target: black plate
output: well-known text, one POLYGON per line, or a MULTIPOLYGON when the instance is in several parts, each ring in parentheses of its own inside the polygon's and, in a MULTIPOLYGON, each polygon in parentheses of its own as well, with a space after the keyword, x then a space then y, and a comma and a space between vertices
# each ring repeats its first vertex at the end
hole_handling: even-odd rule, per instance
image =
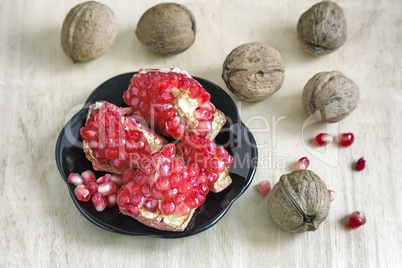
MULTIPOLYGON (((211 102, 226 115, 227 122, 215 139, 215 144, 223 146, 235 159, 229 171, 233 182, 228 188, 219 193, 209 193, 204 204, 198 208, 185 231, 177 232, 161 231, 142 224, 130 217, 120 214, 117 206, 105 209, 102 213, 96 211, 91 201, 83 203, 75 198, 74 191, 75 186, 67 182, 68 174, 73 173, 80 173, 88 169, 93 171, 92 165, 86 158, 82 148, 82 140, 79 134, 79 130, 85 123, 89 105, 97 101, 104 100, 119 106, 125 106, 122 96, 124 91, 128 88, 130 80, 135 73, 133 72, 119 75, 108 80, 95 89, 88 98, 84 106, 65 126, 59 135, 56 147, 56 160, 58 168, 69 190, 73 201, 77 208, 89 221, 106 230, 127 235, 142 235, 163 238, 175 238, 191 236, 209 228, 219 221, 229 209, 232 204, 249 186, 254 176, 256 168, 257 150, 253 135, 241 121, 237 108, 229 95, 218 86, 204 79, 195 77, 211 95, 211 102)), ((97 177, 106 174, 103 172, 94 172, 97 177)))

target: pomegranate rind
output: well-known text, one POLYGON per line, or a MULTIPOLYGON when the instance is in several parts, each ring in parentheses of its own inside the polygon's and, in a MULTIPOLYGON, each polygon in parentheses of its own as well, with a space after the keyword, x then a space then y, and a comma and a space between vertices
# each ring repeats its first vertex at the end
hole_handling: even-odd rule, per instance
MULTIPOLYGON (((167 144, 167 140, 160 135, 157 134, 148 128, 140 124, 137 130, 143 133, 147 140, 151 153, 153 153, 161 151, 164 145, 167 144)), ((109 172, 119 174, 120 174, 126 169, 117 169, 112 166, 106 162, 102 163, 97 160, 93 155, 92 151, 88 145, 88 141, 83 140, 83 149, 87 159, 92 163, 94 170, 99 171, 109 172)), ((87 121, 90 117, 91 111, 95 109, 99 109, 106 104, 113 105, 105 101, 100 101, 91 105, 88 112, 87 117, 87 121)), ((131 108, 117 108, 121 115, 126 116, 131 113, 131 108)))
POLYGON ((148 226, 157 229, 167 231, 172 231, 177 232, 184 231, 187 227, 196 209, 192 209, 188 215, 182 217, 178 217, 173 214, 169 215, 165 215, 160 212, 160 207, 157 212, 153 213, 148 211, 140 206, 139 209, 139 215, 135 216, 129 213, 125 208, 119 207, 120 211, 123 215, 127 215, 148 226))

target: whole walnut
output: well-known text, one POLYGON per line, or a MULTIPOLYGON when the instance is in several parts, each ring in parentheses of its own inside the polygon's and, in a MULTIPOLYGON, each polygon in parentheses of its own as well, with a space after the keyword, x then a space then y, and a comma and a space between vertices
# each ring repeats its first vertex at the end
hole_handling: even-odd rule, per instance
POLYGON ((324 1, 314 5, 304 13, 301 16, 298 22, 297 29, 298 40, 305 52, 311 55, 316 56, 332 53, 344 44, 347 38, 347 31, 346 20, 342 8, 335 3, 330 1, 324 1))
POLYGON ((338 122, 346 117, 356 108, 359 98, 359 89, 353 81, 340 72, 336 71, 330 72, 321 72, 316 74, 308 81, 303 90, 302 97, 303 106, 310 116, 312 114, 315 120, 330 123, 338 122))
POLYGON ((159 54, 166 55, 174 55, 182 52, 189 48, 194 43, 196 34, 196 24, 195 17, 189 9, 183 5, 172 3, 161 3, 147 10, 141 17, 137 25, 136 35, 140 42, 153 51, 159 54))
POLYGON ((222 77, 230 91, 238 98, 245 101, 257 101, 266 98, 270 96, 280 89, 284 81, 284 73, 285 69, 281 54, 275 49, 265 44, 257 42, 243 44, 237 47, 227 56, 223 64, 223 68, 222 77))
POLYGON ((268 203, 269 211, 273 219, 284 229, 291 232, 296 232, 313 231, 317 229, 321 223, 325 220, 328 215, 330 207, 330 198, 328 190, 325 184, 314 172, 307 170, 296 170, 289 174, 282 175, 278 183, 276 183, 269 193, 268 203))
POLYGON ((95 59, 103 55, 113 44, 117 36, 118 30, 118 25, 116 17, 113 11, 107 6, 95 1, 88 1, 77 5, 70 10, 63 22, 61 34, 61 42, 64 53, 73 60, 74 63, 79 62, 87 62, 95 59))

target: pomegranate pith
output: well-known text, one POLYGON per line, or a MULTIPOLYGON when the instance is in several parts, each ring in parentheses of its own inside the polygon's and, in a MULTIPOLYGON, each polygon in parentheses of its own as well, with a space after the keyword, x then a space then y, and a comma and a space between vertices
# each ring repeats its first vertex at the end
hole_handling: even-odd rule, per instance
POLYGON ((132 109, 134 115, 146 120, 147 123, 155 128, 158 132, 176 139, 181 139, 186 133, 194 133, 206 136, 212 140, 217 134, 226 121, 223 113, 216 109, 214 105, 210 102, 210 96, 197 80, 193 79, 187 72, 176 69, 163 70, 151 69, 142 69, 132 77, 128 90, 123 95, 124 100, 132 109))

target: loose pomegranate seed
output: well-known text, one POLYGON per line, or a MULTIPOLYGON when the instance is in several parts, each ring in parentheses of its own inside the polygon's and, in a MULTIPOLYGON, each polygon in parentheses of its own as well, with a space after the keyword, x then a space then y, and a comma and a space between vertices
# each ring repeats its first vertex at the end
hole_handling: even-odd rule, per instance
POLYGON ((354 137, 353 133, 339 133, 337 137, 337 142, 341 145, 347 147, 351 145, 354 141, 354 137))
POLYGON ((356 228, 360 226, 365 224, 366 222, 366 218, 364 213, 359 211, 354 211, 349 217, 349 221, 350 225, 352 228, 356 228))
POLYGON ((87 186, 86 186, 92 196, 94 194, 98 191, 98 184, 95 182, 92 181, 88 183, 87 186))
POLYGON ((83 185, 78 185, 75 189, 74 191, 75 195, 79 201, 87 202, 91 197, 89 190, 83 185))
POLYGON ((336 192, 332 190, 328 190, 328 191, 330 198, 331 203, 333 200, 335 200, 336 196, 336 192))
POLYGON ((306 157, 302 157, 304 158, 301 158, 297 161, 295 169, 298 170, 304 170, 308 168, 309 164, 309 159, 306 157))
POLYGON ((112 207, 116 205, 117 201, 117 195, 118 194, 114 193, 112 194, 111 194, 107 196, 106 195, 107 205, 108 207, 112 207))
POLYGON ((81 176, 83 180, 85 185, 87 185, 91 182, 95 182, 96 180, 96 178, 93 172, 89 170, 85 171, 81 174, 81 176))
POLYGON ((109 195, 115 192, 116 190, 116 186, 114 182, 112 181, 108 181, 98 186, 98 192, 105 196, 109 195))
POLYGON ((112 175, 109 180, 113 181, 114 183, 115 181, 116 186, 120 186, 123 185, 124 181, 122 177, 123 176, 113 175, 112 175))
POLYGON ((103 211, 106 207, 107 205, 107 201, 105 197, 100 193, 95 193, 92 198, 92 201, 94 205, 96 210, 99 211, 103 211))
POLYGON ((69 176, 67 181, 70 183, 71 183, 77 186, 82 184, 84 181, 80 175, 76 173, 71 173, 69 176))
POLYGON ((332 135, 331 135, 327 133, 322 133, 318 134, 315 138, 317 142, 320 146, 323 146, 328 144, 333 141, 333 139, 332 135))
POLYGON ((111 174, 105 174, 105 175, 97 179, 96 182, 98 185, 105 183, 108 181, 109 181, 109 180, 111 176, 111 174))
POLYGON ((265 180, 259 183, 257 187, 260 193, 264 195, 268 195, 271 189, 271 183, 269 181, 265 180))
POLYGON ((366 160, 365 161, 364 157, 362 157, 356 162, 355 169, 358 171, 360 171, 364 169, 365 168, 365 164, 366 160))

